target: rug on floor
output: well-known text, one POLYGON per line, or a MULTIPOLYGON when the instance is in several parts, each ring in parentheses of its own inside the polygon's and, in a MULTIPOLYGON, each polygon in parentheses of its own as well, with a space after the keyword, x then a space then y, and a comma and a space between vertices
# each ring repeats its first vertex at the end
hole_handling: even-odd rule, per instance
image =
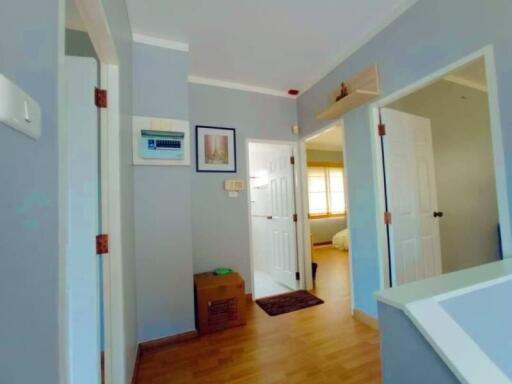
POLYGON ((269 316, 275 316, 314 306, 319 305, 324 303, 324 301, 306 291, 302 290, 289 293, 269 297, 256 300, 256 302, 269 316))

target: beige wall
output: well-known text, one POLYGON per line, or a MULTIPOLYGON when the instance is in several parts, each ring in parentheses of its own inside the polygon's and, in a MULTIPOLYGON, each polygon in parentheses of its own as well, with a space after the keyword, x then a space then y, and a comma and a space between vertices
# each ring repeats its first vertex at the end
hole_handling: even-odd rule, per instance
POLYGON ((334 162, 343 164, 343 151, 327 151, 323 150, 307 149, 307 162, 334 162))
POLYGON ((443 80, 411 95, 390 106, 392 108, 431 119, 439 208, 445 215, 440 221, 443 267, 443 272, 449 272, 496 260, 498 256, 498 238, 497 234, 498 214, 487 95, 487 93, 459 85, 443 80))

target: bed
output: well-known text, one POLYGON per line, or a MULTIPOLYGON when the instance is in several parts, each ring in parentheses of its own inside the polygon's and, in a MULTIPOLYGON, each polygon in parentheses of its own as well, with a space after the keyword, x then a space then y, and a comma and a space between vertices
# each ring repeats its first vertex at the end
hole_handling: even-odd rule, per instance
POLYGON ((348 251, 349 249, 349 236, 348 229, 343 229, 343 230, 335 234, 332 239, 332 243, 334 247, 344 251, 348 251))

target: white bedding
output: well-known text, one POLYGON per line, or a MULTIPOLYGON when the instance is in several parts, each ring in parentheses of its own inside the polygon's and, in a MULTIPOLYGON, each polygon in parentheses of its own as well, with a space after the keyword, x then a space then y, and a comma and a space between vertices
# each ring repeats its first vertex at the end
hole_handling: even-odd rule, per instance
POLYGON ((349 249, 349 236, 348 229, 344 229, 333 236, 332 241, 332 243, 334 247, 344 251, 348 251, 349 249))

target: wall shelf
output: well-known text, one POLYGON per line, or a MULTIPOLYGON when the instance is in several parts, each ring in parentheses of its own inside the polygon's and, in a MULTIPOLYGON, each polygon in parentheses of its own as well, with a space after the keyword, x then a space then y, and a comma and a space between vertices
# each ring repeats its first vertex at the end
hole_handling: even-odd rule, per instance
POLYGON ((379 96, 380 94, 380 84, 378 71, 378 67, 375 63, 346 82, 350 94, 336 102, 336 97, 339 93, 339 88, 337 89, 329 96, 330 105, 325 109, 316 115, 317 119, 324 120, 330 120, 339 118, 348 112, 379 96))

